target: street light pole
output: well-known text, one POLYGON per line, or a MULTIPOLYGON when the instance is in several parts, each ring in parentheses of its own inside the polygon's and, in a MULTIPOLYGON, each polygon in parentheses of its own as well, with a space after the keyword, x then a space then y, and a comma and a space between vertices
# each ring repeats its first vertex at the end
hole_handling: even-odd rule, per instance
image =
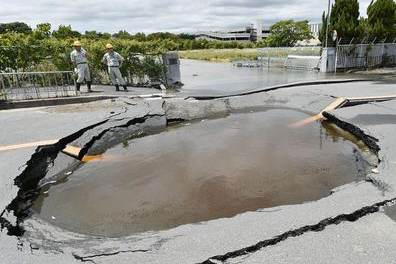
POLYGON ((328 37, 329 31, 330 15, 330 8, 331 0, 328 0, 328 9, 326 23, 327 24, 326 27, 326 39, 325 46, 327 49, 328 45, 328 37))

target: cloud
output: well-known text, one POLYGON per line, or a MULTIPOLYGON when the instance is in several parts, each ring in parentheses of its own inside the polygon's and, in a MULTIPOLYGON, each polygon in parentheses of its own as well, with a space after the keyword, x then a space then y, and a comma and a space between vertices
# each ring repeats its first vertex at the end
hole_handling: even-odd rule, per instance
MULTIPOLYGON (((190 32, 202 30, 219 29, 238 26, 246 26, 260 19, 269 24, 282 19, 306 19, 312 21, 320 21, 322 12, 327 8, 327 0, 204 0, 195 1, 187 0, 147 0, 143 1, 133 0, 70 0, 66 1, 60 0, 14 0, 2 3, 0 11, 0 22, 24 21, 32 26, 44 22, 49 22, 56 28, 59 24, 70 25, 75 29, 80 31, 91 30, 114 32, 122 29, 131 32, 153 32, 157 31, 190 32)), ((361 11, 363 16, 370 0, 361 0, 361 11)))

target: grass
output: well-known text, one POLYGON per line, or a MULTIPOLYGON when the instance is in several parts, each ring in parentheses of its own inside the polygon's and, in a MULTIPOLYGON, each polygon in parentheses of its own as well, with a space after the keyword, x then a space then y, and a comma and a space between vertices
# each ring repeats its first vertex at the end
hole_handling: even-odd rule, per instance
POLYGON ((206 49, 204 50, 196 50, 180 51, 179 54, 182 59, 186 59, 203 60, 217 62, 229 62, 239 60, 256 60, 259 52, 255 49, 206 49))

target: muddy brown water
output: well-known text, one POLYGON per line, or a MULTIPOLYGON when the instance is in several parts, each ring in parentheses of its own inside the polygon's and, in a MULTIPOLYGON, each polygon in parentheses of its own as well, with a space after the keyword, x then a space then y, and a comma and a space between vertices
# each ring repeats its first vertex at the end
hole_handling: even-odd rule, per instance
POLYGON ((356 162, 357 156, 356 145, 326 130, 320 123, 314 123, 299 129, 289 128, 288 124, 304 119, 307 115, 298 111, 283 109, 270 109, 261 112, 233 114, 225 118, 173 125, 163 132, 126 142, 107 151, 103 160, 85 164, 78 169, 65 181, 53 186, 35 202, 34 209, 39 216, 55 225, 71 231, 87 234, 114 237, 119 237, 146 231, 162 230, 185 224, 233 216, 245 212, 282 205, 296 204, 316 200, 329 195, 333 188, 361 179, 362 175, 362 164, 356 162))

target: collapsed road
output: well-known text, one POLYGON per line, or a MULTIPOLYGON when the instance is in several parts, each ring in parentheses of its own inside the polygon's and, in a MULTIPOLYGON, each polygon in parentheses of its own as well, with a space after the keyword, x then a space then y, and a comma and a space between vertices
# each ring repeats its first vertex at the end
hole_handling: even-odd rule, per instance
POLYGON ((278 263, 324 263, 344 262, 351 263, 390 263, 396 259, 396 254, 393 249, 396 244, 396 224, 387 211, 395 202, 396 167, 394 129, 396 122, 396 101, 389 98, 383 102, 364 102, 324 111, 336 98, 393 96, 396 92, 392 83, 367 82, 332 83, 286 87, 237 96, 198 100, 193 98, 153 99, 132 99, 126 97, 83 104, 4 111, 0 112, 0 121, 3 125, 1 136, 2 145, 11 145, 53 139, 58 139, 56 144, 38 147, 28 147, 1 151, 0 204, 1 211, 0 258, 8 263, 114 263, 255 263, 259 262, 278 263), (316 201, 293 205, 286 205, 243 213, 233 217, 183 225, 167 230, 141 233, 123 237, 105 237, 74 233, 52 225, 32 213, 30 208, 40 189, 48 188, 54 183, 66 180, 85 156, 100 157, 108 148, 134 137, 142 137, 162 130, 171 122, 223 117, 232 113, 263 109, 269 107, 296 109, 314 116, 320 113, 331 123, 355 136, 370 149, 370 153, 362 152, 363 157, 373 166, 364 179, 335 188, 330 195, 316 201), (62 152, 68 145, 78 149, 78 155, 71 156, 62 152))

